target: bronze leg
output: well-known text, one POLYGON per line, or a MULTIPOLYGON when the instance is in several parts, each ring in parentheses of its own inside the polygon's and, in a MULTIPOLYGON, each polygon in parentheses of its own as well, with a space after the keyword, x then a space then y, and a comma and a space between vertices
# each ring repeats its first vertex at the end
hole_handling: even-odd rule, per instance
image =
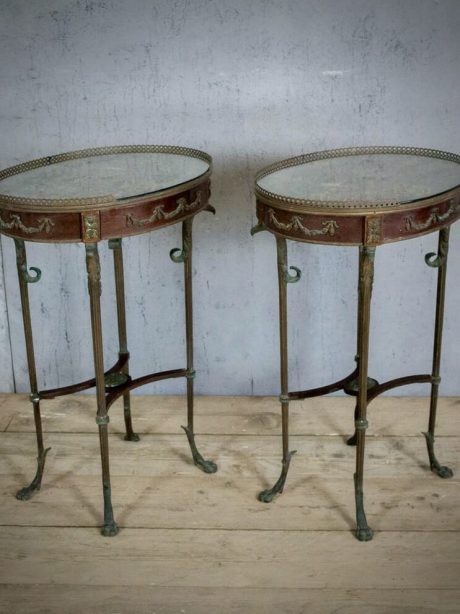
POLYGON ((187 367, 187 427, 182 426, 186 434, 191 449, 193 460, 196 466, 206 473, 215 473, 217 470, 217 466, 213 461, 204 459, 198 450, 195 442, 194 425, 194 381, 195 373, 193 363, 193 305, 192 282, 192 234, 193 216, 183 221, 182 230, 182 250, 172 250, 170 254, 173 261, 184 263, 185 307, 186 343, 187 367))
POLYGON ((19 239, 14 239, 16 248, 17 266, 19 283, 25 339, 30 387, 30 399, 33 405, 38 454, 37 459, 37 469, 36 474, 30 485, 19 490, 16 494, 16 498, 20 500, 26 500, 30 499, 33 493, 40 490, 46 456, 50 448, 44 448, 37 380, 34 352, 32 329, 28 289, 27 284, 37 282, 41 275, 40 270, 32 267, 31 270, 35 271, 35 276, 31 276, 28 272, 27 267, 26 251, 24 241, 19 239))
MULTIPOLYGON (((109 240, 109 248, 113 250, 114 263, 115 281, 117 304, 118 335, 119 341, 119 357, 128 354, 127 341, 127 332, 125 310, 124 268, 123 263, 122 238, 109 240)), ((125 440, 136 442, 140 440, 139 435, 133 432, 130 405, 130 392, 128 391, 123 394, 124 418, 126 431, 125 440)), ((129 375, 129 363, 128 360, 122 369, 122 373, 129 375)))
MULTIPOLYGON (((360 360, 359 356, 361 344, 361 331, 362 309, 361 301, 358 298, 357 321, 357 353, 355 359, 357 363, 359 369, 360 360)), ((346 440, 347 445, 355 446, 357 442, 357 433, 356 428, 354 434, 346 440)), ((362 275, 362 259, 360 256, 359 260, 358 283, 358 289, 362 275)), ((358 417, 358 398, 357 400, 354 412, 354 418, 355 424, 358 417)))
POLYGON ((97 404, 96 424, 98 424, 101 456, 104 506, 104 525, 101 532, 105 536, 113 536, 117 534, 118 528, 114 520, 111 498, 111 490, 109 464, 108 431, 109 418, 106 408, 106 402, 103 357, 102 328, 100 304, 101 286, 99 257, 97 243, 86 244, 86 262, 88 277, 88 287, 90 298, 91 320, 96 386, 97 404))
POLYGON ((291 275, 288 270, 287 261, 287 248, 286 239, 281 237, 276 237, 277 245, 278 280, 279 286, 279 315, 280 337, 280 359, 281 393, 280 398, 282 414, 282 470, 279 478, 272 488, 260 492, 258 496, 259 500, 267 503, 272 501, 276 494, 282 493, 287 476, 291 459, 296 451, 289 451, 289 406, 288 373, 288 349, 287 326, 287 283, 296 283, 300 278, 300 272, 296 267, 291 267, 296 273, 296 275, 291 275))
POLYGON ((426 260, 429 265, 438 267, 437 299, 433 357, 432 370, 432 379, 430 409, 428 431, 424 433, 426 440, 431 470, 439 476, 443 478, 449 478, 453 476, 453 472, 449 467, 440 465, 436 457, 434 451, 434 436, 438 395, 440 382, 440 367, 442 340, 445 295, 447 264, 449 242, 450 226, 440 230, 439 234, 438 253, 437 258, 431 262, 428 255, 426 260))
POLYGON ((370 315, 370 311, 374 269, 375 247, 360 246, 360 268, 358 313, 360 314, 359 330, 358 334, 359 344, 358 352, 359 360, 359 385, 357 401, 357 414, 355 423, 356 435, 356 472, 354 476, 355 488, 356 512, 357 525, 356 536, 360 541, 370 541, 374 534, 368 526, 364 510, 363 493, 364 454, 365 446, 365 434, 368 424, 366 417, 367 409, 367 385, 370 315))

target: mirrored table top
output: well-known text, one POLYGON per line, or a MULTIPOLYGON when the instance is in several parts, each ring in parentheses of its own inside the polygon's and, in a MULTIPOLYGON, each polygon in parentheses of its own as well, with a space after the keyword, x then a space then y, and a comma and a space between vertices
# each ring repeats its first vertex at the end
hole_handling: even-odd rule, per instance
POLYGON ((24 199, 85 199, 109 196, 116 200, 128 199, 169 189, 201 177, 210 169, 210 158, 202 152, 177 147, 159 146, 122 146, 75 152, 40 159, 0 172, 0 196, 24 199), (16 173, 5 176, 16 169, 16 173))
POLYGON ((256 192, 277 198, 291 199, 307 206, 333 207, 374 206, 389 206, 397 204, 411 203, 452 190, 460 186, 460 156, 435 150, 389 147, 355 148, 309 154, 281 162, 261 171, 256 178, 256 192))

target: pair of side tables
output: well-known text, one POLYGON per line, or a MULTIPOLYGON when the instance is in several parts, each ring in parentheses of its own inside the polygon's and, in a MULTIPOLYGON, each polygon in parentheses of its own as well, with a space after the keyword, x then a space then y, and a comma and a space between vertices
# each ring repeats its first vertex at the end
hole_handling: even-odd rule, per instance
MULTIPOLYGON (((204 459, 196 447, 193 418, 194 388, 192 270, 192 226, 195 216, 202 211, 215 212, 209 203, 211 159, 206 153, 188 148, 164 146, 121 146, 78 151, 34 160, 0 171, 0 233, 14 238, 33 409, 38 447, 37 472, 30 485, 18 491, 17 499, 27 500, 40 489, 48 447, 44 447, 40 410, 41 401, 95 387, 97 398, 96 420, 100 441, 104 510, 103 536, 113 536, 118 532, 111 501, 108 436, 109 408, 117 398, 123 397, 127 441, 140 439, 133 431, 130 410, 130 391, 143 385, 170 378, 185 378, 187 387, 187 436, 194 463, 208 474, 218 470, 214 462, 204 459), (82 242, 85 246, 94 360, 94 378, 64 387, 42 391, 38 385, 35 362, 28 285, 40 281, 41 270, 27 265, 25 241, 52 243, 82 242), (170 251, 172 261, 184 264, 186 355, 186 367, 132 378, 130 374, 125 307, 122 239, 182 222, 182 247, 170 251), (104 366, 101 315, 101 274, 97 244, 106 239, 113 253, 118 326, 119 349, 117 362, 108 369, 104 366)), ((354 434, 347 443, 356 446, 355 488, 357 537, 360 541, 372 540, 373 533, 366 520, 363 498, 364 454, 368 404, 381 393, 406 384, 427 383, 432 387, 428 428, 425 435, 431 469, 442 478, 452 477, 452 471, 438 462, 434 452, 434 436, 440 375, 440 362, 450 225, 460 217, 460 156, 436 150, 400 147, 366 147, 325 151, 292 158, 263 169, 255 179, 258 224, 250 232, 269 231, 276 237, 278 263, 282 433, 282 471, 273 487, 260 493, 259 500, 268 503, 283 490, 293 452, 289 448, 289 402, 340 391, 356 396, 354 434), (325 387, 290 392, 288 388, 287 286, 300 280, 300 270, 287 264, 287 239, 322 244, 359 246, 359 262, 356 366, 350 375, 325 387), (391 242, 413 238, 439 230, 438 251, 424 257, 429 266, 438 269, 438 278, 432 373, 398 378, 381 384, 368 376, 370 312, 376 247, 391 242)))

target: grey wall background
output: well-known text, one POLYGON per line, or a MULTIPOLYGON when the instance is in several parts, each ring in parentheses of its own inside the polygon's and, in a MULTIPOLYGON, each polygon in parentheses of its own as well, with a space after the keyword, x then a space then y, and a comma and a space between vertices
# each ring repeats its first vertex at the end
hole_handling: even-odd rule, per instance
MULTIPOLYGON (((460 153, 460 1, 454 0, 130 0, 1 0, 0 31, 0 123, 2 167, 39 156, 90 146, 132 143, 180 144, 204 149, 214 156, 213 199, 218 216, 200 215, 195 224, 195 299, 197 392, 208 394, 278 394, 278 354, 276 264, 274 239, 265 232, 251 239, 249 229, 255 221, 251 179, 257 169, 278 159, 318 149, 373 144, 409 145, 438 148, 460 153)), ((348 374, 354 365, 357 249, 289 244, 290 263, 303 268, 303 281, 289 288, 291 389, 322 385, 348 374)), ((371 375, 381 379, 430 370, 436 274, 424 264, 423 255, 436 247, 435 235, 377 249, 372 334, 371 375)), ((42 282, 30 287, 40 387, 63 385, 91 376, 92 358, 83 246, 31 245, 28 264, 42 268, 42 282)), ((128 328, 134 375, 184 365, 182 270, 168 259, 169 250, 179 244, 179 227, 125 240, 128 300, 128 328)), ((27 391, 27 374, 12 240, 2 237, 3 282, 0 286, 0 390, 27 391)), ((460 333, 459 314, 460 227, 458 223, 452 234, 443 364, 443 394, 460 394, 460 333)), ((106 362, 110 364, 116 355, 115 318, 110 253, 103 245, 103 292, 106 362)), ((138 392, 182 392, 184 384, 176 381, 142 389, 138 392)), ((423 386, 401 389, 395 393, 427 394, 423 386)))

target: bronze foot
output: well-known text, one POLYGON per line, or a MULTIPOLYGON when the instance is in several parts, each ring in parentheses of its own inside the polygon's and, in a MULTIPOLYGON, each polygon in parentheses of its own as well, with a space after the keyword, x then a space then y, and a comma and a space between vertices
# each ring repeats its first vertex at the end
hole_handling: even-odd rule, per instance
POLYGON ((139 435, 134 432, 133 433, 131 414, 129 393, 124 395, 124 416, 126 432, 124 439, 126 441, 138 442, 140 439, 139 435))
POLYGON ((282 462, 282 470, 279 478, 271 489, 264 490, 259 493, 258 497, 259 501, 267 503, 271 502, 277 494, 281 494, 283 490, 292 456, 296 453, 295 449, 294 451, 289 452, 286 460, 282 462))
POLYGON ((429 458, 431 471, 432 471, 442 478, 449 478, 453 477, 453 472, 450 468, 446 466, 442 466, 437 459, 434 453, 434 436, 429 432, 423 432, 426 439, 427 447, 429 458))
POLYGON ((117 535, 119 530, 117 525, 113 520, 112 522, 108 524, 104 524, 103 528, 101 530, 101 534, 106 537, 112 537, 117 535))
POLYGON ((41 452, 37 458, 37 469, 36 474, 30 485, 19 490, 16 494, 16 498, 19 500, 29 500, 35 491, 39 491, 41 487, 41 483, 43 474, 46 457, 47 453, 52 448, 46 448, 41 452))
POLYGON ((346 445, 352 446, 356 446, 357 440, 357 435, 355 430, 355 433, 346 440, 346 445))
POLYGON ((211 474, 217 472, 217 465, 213 461, 209 460, 205 460, 199 452, 196 446, 195 441, 195 435, 188 427, 182 426, 182 427, 186 434, 191 449, 193 460, 195 465, 200 468, 203 472, 211 474))
POLYGON ((110 483, 103 483, 104 512, 104 524, 101 530, 101 534, 106 537, 112 537, 117 535, 119 528, 114 520, 113 511, 111 497, 111 488, 110 483))
POLYGON ((357 522, 357 526, 355 535, 359 541, 368 541, 372 540, 373 536, 373 531, 368 525, 366 517, 364 510, 363 495, 363 491, 357 487, 356 475, 354 476, 355 486, 356 517, 357 522))

